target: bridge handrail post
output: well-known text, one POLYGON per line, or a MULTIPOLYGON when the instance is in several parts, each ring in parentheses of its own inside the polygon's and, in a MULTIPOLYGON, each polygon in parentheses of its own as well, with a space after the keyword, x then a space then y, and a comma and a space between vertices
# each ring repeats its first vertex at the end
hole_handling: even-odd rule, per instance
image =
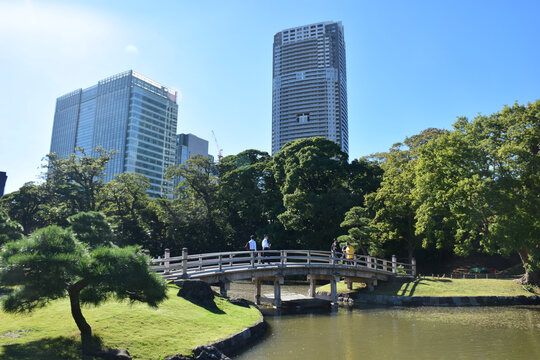
POLYGON ((413 258, 411 259, 412 271, 412 276, 415 277, 416 275, 416 262, 415 258, 413 258))
POLYGON ((222 270, 222 256, 221 254, 218 256, 219 268, 220 273, 222 270))
POLYGON ((182 251, 182 276, 185 277, 187 276, 188 264, 188 250, 187 248, 183 248, 182 251))
POLYGON ((199 271, 202 271, 202 255, 199 255, 198 259, 199 263, 199 271))
POLYGON ((337 252, 333 251, 331 253, 331 264, 334 265, 336 264, 336 253, 337 252))
POLYGON ((229 266, 232 267, 233 265, 233 255, 231 252, 229 255, 229 263, 230 261, 229 266))
POLYGON ((356 268, 358 264, 358 255, 354 255, 353 258, 353 266, 356 268))
POLYGON ((280 250, 280 265, 283 266, 284 264, 285 256, 285 252, 284 250, 280 250))
POLYGON ((167 261, 170 257, 170 249, 166 248, 164 254, 164 259, 166 260, 164 264, 166 268, 165 272, 163 273, 168 274, 170 273, 169 267, 171 262, 167 261))
POLYGON ((255 265, 255 251, 251 251, 251 267, 253 268, 255 265))
POLYGON ((309 249, 307 252, 307 264, 310 265, 311 263, 311 252, 309 249))
POLYGON ((392 255, 392 273, 396 274, 397 272, 397 259, 396 255, 392 255))
POLYGON ((371 268, 372 266, 371 262, 372 264, 371 256, 369 255, 367 255, 366 260, 366 264, 367 268, 371 268))
POLYGON ((388 271, 387 260, 383 260, 383 271, 387 272, 388 271))
POLYGON ((284 254, 284 263, 286 266, 287 262, 287 252, 285 249, 284 254))

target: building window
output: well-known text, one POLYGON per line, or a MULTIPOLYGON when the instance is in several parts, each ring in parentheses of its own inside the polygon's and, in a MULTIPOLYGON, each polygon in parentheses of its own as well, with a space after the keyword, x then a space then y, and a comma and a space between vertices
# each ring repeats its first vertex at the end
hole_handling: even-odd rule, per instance
POLYGON ((297 122, 300 123, 307 123, 309 120, 309 113, 302 113, 297 115, 297 122))

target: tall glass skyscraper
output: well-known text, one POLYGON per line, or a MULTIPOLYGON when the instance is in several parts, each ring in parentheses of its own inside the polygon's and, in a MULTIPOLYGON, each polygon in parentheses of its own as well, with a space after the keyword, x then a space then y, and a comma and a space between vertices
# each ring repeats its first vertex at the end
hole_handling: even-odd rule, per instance
POLYGON ((149 178, 151 186, 148 192, 152 196, 163 196, 171 190, 173 184, 164 178, 166 169, 175 164, 175 148, 178 106, 176 102, 176 92, 131 70, 107 78, 88 88, 76 90, 58 98, 56 104, 50 152, 62 157, 66 157, 75 152, 76 147, 82 147, 88 154, 95 155, 95 149, 100 146, 107 150, 118 151, 107 165, 105 181, 111 181, 118 173, 131 172, 143 174, 149 178))
POLYGON ((338 143, 343 151, 348 152, 347 88, 344 32, 342 22, 323 22, 280 31, 274 36, 273 51, 273 92, 272 115, 272 154, 277 153, 287 142, 301 138, 320 136, 325 137, 338 143))

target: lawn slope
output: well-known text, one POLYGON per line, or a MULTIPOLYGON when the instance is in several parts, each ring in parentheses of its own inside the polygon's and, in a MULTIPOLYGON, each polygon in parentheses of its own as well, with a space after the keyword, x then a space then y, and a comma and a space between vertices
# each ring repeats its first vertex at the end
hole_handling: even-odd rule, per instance
MULTIPOLYGON (((380 281, 374 292, 368 292, 362 284, 355 284, 354 291, 376 295, 420 296, 448 297, 471 296, 517 296, 521 295, 530 296, 534 294, 522 288, 522 286, 509 279, 459 279, 437 278, 417 278, 412 280, 385 282, 380 281)), ((338 285, 338 292, 343 293, 351 292, 346 289, 346 285, 342 281, 338 285)), ((318 291, 329 292, 331 286, 325 285, 317 289, 318 291)))
MULTIPOLYGON (((176 296, 178 289, 170 288, 169 299, 164 301, 156 310, 143 304, 133 304, 110 301, 98 307, 84 307, 83 312, 95 335, 101 338, 104 345, 113 348, 126 348, 135 359, 158 359, 165 356, 179 353, 190 354, 192 349, 199 345, 211 343, 238 332, 260 320, 261 316, 258 309, 236 306, 219 297, 215 299, 219 311, 209 311, 186 300, 176 296)), ((28 315, 17 315, 0 312, 0 358, 5 359, 93 359, 90 357, 82 357, 79 346, 80 340, 78 330, 71 316, 68 299, 61 299, 28 315)))

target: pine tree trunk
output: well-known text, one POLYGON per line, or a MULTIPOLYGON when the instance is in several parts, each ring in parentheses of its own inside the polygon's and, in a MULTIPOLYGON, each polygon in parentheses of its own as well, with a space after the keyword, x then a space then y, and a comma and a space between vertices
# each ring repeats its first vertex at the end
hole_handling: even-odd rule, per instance
POLYGON ((83 351, 87 352, 91 347, 91 343, 92 333, 91 326, 87 322, 82 313, 80 305, 79 296, 81 290, 88 284, 87 280, 83 279, 74 284, 69 286, 68 291, 69 296, 70 300, 71 310, 72 316, 81 334, 81 339, 83 347, 83 351))

